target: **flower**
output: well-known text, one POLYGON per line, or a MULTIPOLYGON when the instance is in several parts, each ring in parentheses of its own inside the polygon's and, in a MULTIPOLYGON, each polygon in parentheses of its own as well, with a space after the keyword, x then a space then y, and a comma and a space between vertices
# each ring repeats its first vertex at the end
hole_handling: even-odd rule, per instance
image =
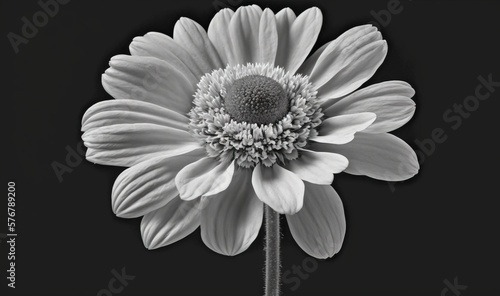
POLYGON ((338 252, 343 242, 346 225, 341 199, 331 185, 335 174, 342 172, 390 181, 406 180, 416 174, 419 167, 415 153, 404 141, 388 133, 404 125, 414 115, 413 88, 403 81, 387 81, 356 90, 373 75, 386 56, 387 44, 375 26, 365 25, 354 27, 308 56, 321 30, 322 14, 318 8, 310 8, 297 16, 288 7, 276 13, 254 5, 239 8, 235 11, 224 9, 217 13, 206 31, 193 20, 182 18, 175 24, 173 38, 159 33, 150 33, 134 39, 130 46, 131 55, 119 55, 112 58, 102 78, 103 87, 115 100, 102 101, 89 108, 82 120, 83 140, 87 148, 87 160, 98 164, 129 167, 118 176, 112 190, 112 209, 117 216, 125 218, 142 217, 141 228, 143 241, 148 250, 162 247, 182 239, 200 226, 203 241, 211 250, 226 255, 236 255, 247 249, 257 236, 263 220, 263 204, 286 216, 291 233, 298 244, 306 253, 318 258, 328 258, 338 252))

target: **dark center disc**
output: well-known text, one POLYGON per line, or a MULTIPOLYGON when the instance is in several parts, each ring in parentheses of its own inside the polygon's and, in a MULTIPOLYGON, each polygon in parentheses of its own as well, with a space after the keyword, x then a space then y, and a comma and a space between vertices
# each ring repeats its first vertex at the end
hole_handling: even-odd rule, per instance
POLYGON ((228 91, 224 101, 226 109, 230 116, 236 121, 241 122, 264 124, 274 123, 280 120, 288 113, 289 107, 289 101, 284 90, 280 84, 274 80, 268 77, 260 75, 249 75, 234 81, 228 91))

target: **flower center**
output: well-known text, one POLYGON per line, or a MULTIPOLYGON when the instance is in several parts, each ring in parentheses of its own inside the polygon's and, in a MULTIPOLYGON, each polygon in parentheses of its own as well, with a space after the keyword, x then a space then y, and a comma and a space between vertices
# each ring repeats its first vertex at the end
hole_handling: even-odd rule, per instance
POLYGON ((260 124, 265 124, 274 123, 282 118, 288 113, 289 107, 289 100, 283 88, 278 82, 271 78, 260 75, 251 75, 235 80, 229 89, 224 99, 224 104, 229 115, 235 120, 239 122, 244 122, 260 124))
POLYGON ((323 114, 320 106, 316 99, 317 90, 309 81, 309 77, 298 74, 291 74, 282 68, 270 66, 270 64, 253 64, 229 66, 215 70, 201 77, 193 102, 193 107, 189 113, 189 132, 205 147, 208 157, 218 158, 221 162, 233 160, 241 167, 248 168, 261 164, 268 167, 278 162, 283 163, 297 159, 299 155, 299 149, 306 147, 308 139, 317 134, 316 127, 320 125, 323 114))

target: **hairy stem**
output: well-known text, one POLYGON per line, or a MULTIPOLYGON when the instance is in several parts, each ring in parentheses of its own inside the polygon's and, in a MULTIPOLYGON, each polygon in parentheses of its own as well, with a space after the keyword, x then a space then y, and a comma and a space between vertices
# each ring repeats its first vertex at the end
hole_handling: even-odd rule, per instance
POLYGON ((280 257, 280 220, 279 213, 276 212, 267 205, 265 205, 265 225, 266 229, 265 246, 265 252, 266 256, 265 265, 265 296, 280 296, 280 285, 281 275, 280 270, 281 266, 280 257))

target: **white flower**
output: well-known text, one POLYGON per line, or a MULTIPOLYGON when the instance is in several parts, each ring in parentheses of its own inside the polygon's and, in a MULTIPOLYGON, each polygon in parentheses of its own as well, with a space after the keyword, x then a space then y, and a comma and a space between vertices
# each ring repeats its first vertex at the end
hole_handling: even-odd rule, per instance
POLYGON ((202 239, 211 250, 226 255, 236 255, 247 249, 257 236, 263 220, 263 203, 286 216, 292 235, 304 251, 317 258, 331 257, 340 250, 345 232, 345 218, 341 200, 331 185, 335 173, 343 172, 390 181, 406 180, 416 174, 419 166, 415 153, 406 143, 389 133, 405 124, 414 115, 413 89, 403 81, 387 81, 355 91, 373 75, 386 56, 387 45, 377 28, 370 25, 359 26, 349 30, 308 57, 322 26, 322 14, 318 8, 311 8, 297 16, 288 7, 277 13, 255 6, 240 7, 236 12, 224 8, 212 19, 207 33, 198 23, 183 17, 175 25, 173 38, 159 33, 150 33, 134 39, 130 46, 131 55, 119 55, 112 58, 102 80, 105 90, 117 100, 98 102, 86 112, 82 120, 83 141, 88 148, 86 158, 94 163, 129 167, 116 179, 112 192, 112 207, 117 216, 125 218, 143 217, 141 227, 144 244, 149 250, 165 246, 185 237, 201 225, 202 239))

